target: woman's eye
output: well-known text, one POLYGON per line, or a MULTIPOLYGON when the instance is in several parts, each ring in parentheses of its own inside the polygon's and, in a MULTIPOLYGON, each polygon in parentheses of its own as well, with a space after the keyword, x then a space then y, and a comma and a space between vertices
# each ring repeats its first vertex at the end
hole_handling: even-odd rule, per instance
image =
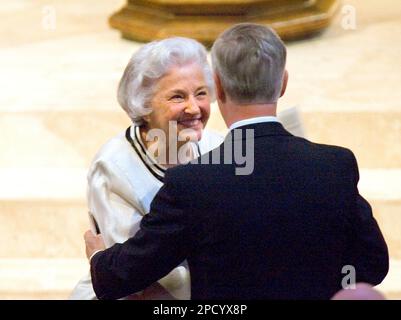
POLYGON ((181 100, 184 98, 180 95, 175 95, 171 97, 170 100, 181 100))
POLYGON ((198 96, 202 96, 207 95, 207 92, 205 91, 201 91, 197 93, 198 96))

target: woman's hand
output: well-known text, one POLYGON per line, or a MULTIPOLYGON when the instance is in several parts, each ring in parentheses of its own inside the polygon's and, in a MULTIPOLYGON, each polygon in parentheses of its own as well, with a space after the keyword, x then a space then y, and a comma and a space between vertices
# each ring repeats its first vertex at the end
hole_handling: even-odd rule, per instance
POLYGON ((126 297, 127 300, 178 300, 173 296, 161 285, 157 282, 155 282, 148 287, 144 289, 141 293, 132 294, 132 295, 126 297))

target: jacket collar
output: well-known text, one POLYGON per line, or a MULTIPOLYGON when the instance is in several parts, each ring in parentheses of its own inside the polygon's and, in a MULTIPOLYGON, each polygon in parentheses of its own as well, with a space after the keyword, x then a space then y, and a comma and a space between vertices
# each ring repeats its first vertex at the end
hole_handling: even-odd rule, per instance
POLYGON ((239 139, 246 140, 246 130, 253 130, 254 137, 271 136, 294 136, 285 129, 281 123, 277 122, 264 122, 262 123, 255 123, 239 127, 235 129, 229 131, 227 137, 234 136, 234 141, 239 139))
POLYGON ((163 182, 166 169, 164 166, 159 165, 149 152, 146 149, 142 141, 140 134, 140 130, 139 126, 133 126, 127 128, 125 136, 127 140, 131 145, 143 163, 152 175, 157 179, 162 182, 163 182))

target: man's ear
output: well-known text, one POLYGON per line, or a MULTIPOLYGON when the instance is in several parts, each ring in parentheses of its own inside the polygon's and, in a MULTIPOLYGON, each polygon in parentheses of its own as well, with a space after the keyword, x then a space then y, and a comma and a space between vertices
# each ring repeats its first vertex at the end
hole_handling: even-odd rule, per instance
POLYGON ((221 82, 219 75, 216 73, 214 73, 214 78, 216 91, 216 95, 218 99, 219 100, 224 103, 226 99, 226 96, 223 88, 221 82))
POLYGON ((289 78, 288 71, 286 70, 284 71, 283 80, 282 87, 280 95, 281 98, 283 96, 286 90, 288 81, 288 76, 289 78))

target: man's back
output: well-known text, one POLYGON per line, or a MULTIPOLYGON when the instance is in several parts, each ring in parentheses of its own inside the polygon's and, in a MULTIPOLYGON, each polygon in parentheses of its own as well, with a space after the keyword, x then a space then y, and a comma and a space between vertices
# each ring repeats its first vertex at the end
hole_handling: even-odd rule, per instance
MULTIPOLYGON (((169 170, 166 179, 166 189, 173 188, 178 207, 183 207, 183 214, 192 227, 188 240, 191 248, 188 260, 190 268, 193 299, 264 299, 268 298, 303 299, 328 299, 341 288, 343 266, 354 262, 358 279, 373 283, 381 281, 387 272, 386 245, 371 214, 370 208, 357 193, 358 172, 354 156, 349 150, 339 147, 320 145, 292 136, 278 123, 262 123, 244 127, 240 129, 254 129, 254 169, 251 175, 236 175, 236 164, 191 164, 169 170), (353 226, 359 213, 365 216, 374 233, 362 235, 376 243, 369 256, 362 252, 361 257, 347 256, 352 238, 361 226, 353 226), (377 261, 377 273, 367 276, 358 264, 373 257, 380 256, 377 261)), ((224 163, 224 146, 231 146, 226 141, 219 149, 221 163, 224 163)), ((353 243, 359 247, 362 243, 353 243)))

